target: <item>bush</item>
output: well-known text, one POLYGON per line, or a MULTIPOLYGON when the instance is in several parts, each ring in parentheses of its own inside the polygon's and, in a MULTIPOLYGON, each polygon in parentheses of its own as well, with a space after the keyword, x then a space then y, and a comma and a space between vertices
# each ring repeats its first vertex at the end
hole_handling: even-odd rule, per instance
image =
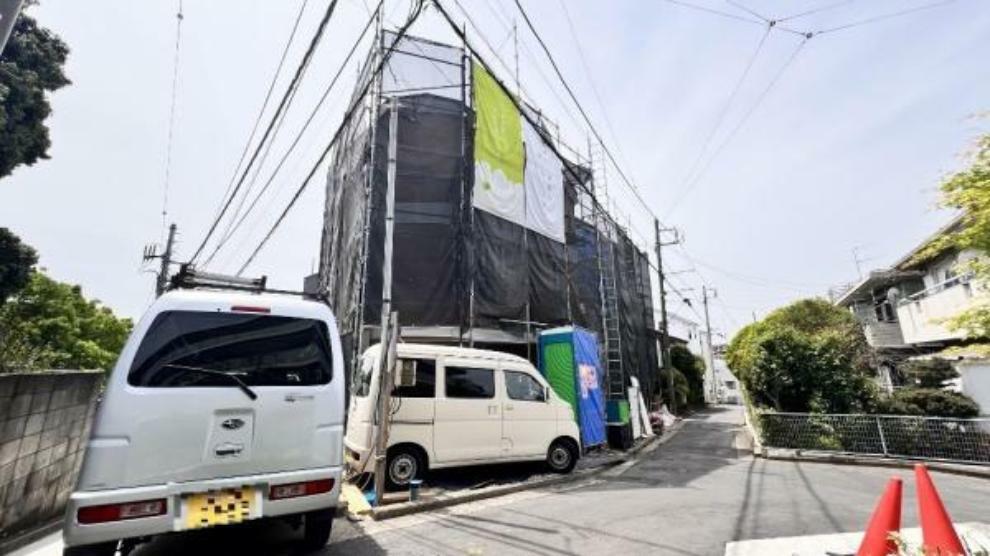
POLYGON ((979 406, 975 401, 963 394, 935 388, 905 388, 894 392, 892 396, 877 401, 875 411, 882 414, 930 416, 957 418, 971 418, 979 415, 979 406))

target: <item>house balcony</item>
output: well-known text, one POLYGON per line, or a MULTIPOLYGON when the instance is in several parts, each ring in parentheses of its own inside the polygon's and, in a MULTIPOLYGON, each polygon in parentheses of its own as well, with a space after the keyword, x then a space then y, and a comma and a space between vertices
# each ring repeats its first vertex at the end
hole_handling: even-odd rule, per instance
POLYGON ((961 331, 952 331, 948 329, 946 321, 976 304, 985 294, 972 283, 970 275, 958 276, 910 296, 900 302, 897 311, 904 341, 909 344, 938 343, 962 339, 965 334, 961 331))

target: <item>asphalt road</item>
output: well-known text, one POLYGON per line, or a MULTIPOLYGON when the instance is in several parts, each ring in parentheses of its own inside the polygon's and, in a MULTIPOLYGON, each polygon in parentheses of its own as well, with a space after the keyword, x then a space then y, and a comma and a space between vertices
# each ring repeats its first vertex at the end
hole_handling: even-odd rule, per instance
MULTIPOLYGON (((688 420, 677 435, 630 466, 610 471, 608 475, 556 489, 518 493, 507 497, 376 523, 338 520, 330 545, 313 555, 438 554, 504 555, 509 554, 632 554, 721 555, 727 541, 862 530, 888 478, 896 474, 905 478, 903 526, 917 526, 912 473, 906 470, 762 460, 734 447, 733 439, 742 422, 739 408, 716 408, 688 420)), ((202 531, 194 535, 162 538, 134 552, 140 556, 172 554, 293 554, 293 541, 299 535, 281 524, 253 524, 235 529, 202 531)), ((990 480, 934 473, 934 479, 954 521, 990 521, 990 480)), ((55 553, 35 550, 32 556, 55 553)))

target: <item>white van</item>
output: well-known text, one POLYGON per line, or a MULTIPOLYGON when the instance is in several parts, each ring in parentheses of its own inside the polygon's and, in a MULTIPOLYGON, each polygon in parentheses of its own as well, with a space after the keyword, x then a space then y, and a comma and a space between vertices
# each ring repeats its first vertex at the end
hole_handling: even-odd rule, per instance
POLYGON ((336 321, 326 304, 288 296, 210 291, 172 291, 162 296, 145 314, 129 338, 107 383, 105 394, 96 415, 78 484, 69 501, 64 526, 65 554, 113 554, 120 540, 123 554, 151 535, 238 523, 256 518, 281 516, 303 526, 305 543, 313 547, 327 544, 340 487, 345 383, 336 321))
MULTIPOLYGON (((528 361, 520 357, 495 351, 431 345, 399 343, 397 347, 396 376, 405 375, 407 385, 393 388, 393 411, 388 441, 386 482, 392 490, 408 485, 412 479, 422 477, 428 469, 505 462, 545 460, 552 470, 564 473, 571 471, 580 455, 580 435, 571 406, 556 395, 544 379, 528 361)), ((377 397, 380 346, 376 345, 365 351, 352 380, 345 449, 346 464, 354 473, 371 472, 373 466, 367 463, 372 454, 375 409, 377 397)))

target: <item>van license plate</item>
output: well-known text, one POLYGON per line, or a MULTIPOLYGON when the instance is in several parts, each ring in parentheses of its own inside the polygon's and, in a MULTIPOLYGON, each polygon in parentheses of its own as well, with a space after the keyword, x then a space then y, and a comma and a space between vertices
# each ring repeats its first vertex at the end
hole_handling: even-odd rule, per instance
POLYGON ((250 487, 224 489, 193 494, 183 496, 182 502, 186 529, 196 529, 221 525, 234 524, 257 517, 255 513, 255 490, 250 487))

